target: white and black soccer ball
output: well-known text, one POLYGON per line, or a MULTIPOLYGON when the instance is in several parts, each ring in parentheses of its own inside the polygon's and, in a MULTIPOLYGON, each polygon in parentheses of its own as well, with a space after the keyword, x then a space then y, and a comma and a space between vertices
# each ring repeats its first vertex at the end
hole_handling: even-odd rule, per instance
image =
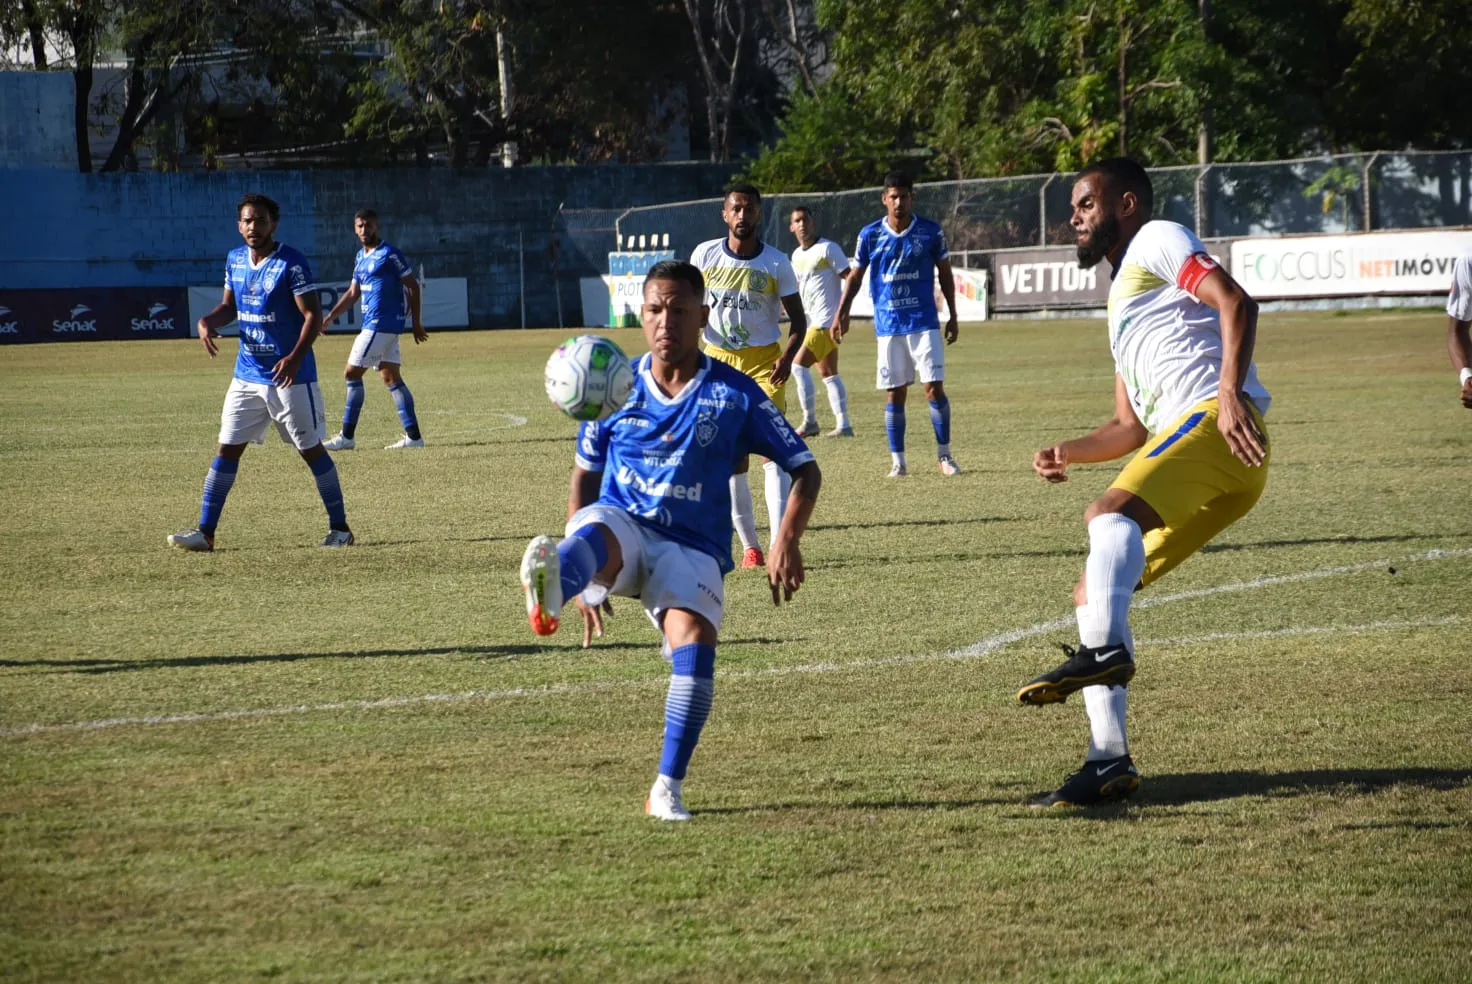
POLYGON ((589 334, 569 338, 550 356, 545 369, 545 389, 550 400, 560 410, 575 420, 588 421, 603 419, 618 410, 628 398, 634 383, 633 369, 629 359, 614 342, 602 336, 589 334))

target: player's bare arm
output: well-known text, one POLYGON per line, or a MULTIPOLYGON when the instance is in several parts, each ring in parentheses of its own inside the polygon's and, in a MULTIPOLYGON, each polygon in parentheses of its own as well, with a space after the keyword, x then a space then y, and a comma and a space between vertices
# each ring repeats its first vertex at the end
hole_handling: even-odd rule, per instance
POLYGON ((419 344, 426 341, 428 336, 422 320, 422 287, 415 276, 410 275, 400 279, 406 295, 408 309, 411 319, 411 327, 415 343, 419 344))
POLYGON ((798 293, 781 297, 781 303, 790 320, 790 333, 786 348, 773 369, 770 378, 773 386, 780 386, 789 378, 792 365, 802 347, 807 330, 807 319, 798 293))
POLYGON ((219 330, 236 318, 236 305, 233 290, 225 286, 220 304, 198 320, 196 327, 202 344, 209 357, 213 360, 218 352, 218 346, 215 340, 219 337, 219 330))
POLYGON ((1449 316, 1447 341, 1448 351, 1453 367, 1460 373, 1460 398, 1463 406, 1472 410, 1472 338, 1469 338, 1469 329, 1472 329, 1472 322, 1459 320, 1449 316))
POLYGON ((1067 481, 1066 470, 1071 463, 1086 463, 1113 460, 1135 451, 1148 440, 1148 432, 1133 410, 1123 379, 1116 373, 1115 400, 1115 414, 1110 420, 1086 435, 1059 443, 1035 452, 1033 466, 1038 475, 1052 483, 1067 481))
POLYGON ((822 481, 821 472, 816 462, 809 461, 792 472, 792 483, 781 527, 773 540, 767 558, 767 571, 774 604, 779 605, 783 599, 789 601, 806 578, 800 547, 800 540, 808 525, 822 481))
MULTIPOLYGON (((602 472, 589 471, 575 466, 570 479, 568 514, 569 519, 580 509, 597 501, 602 479, 602 472)), ((611 599, 606 598, 599 607, 585 604, 580 594, 574 600, 583 621, 583 635, 582 648, 590 648, 593 638, 601 638, 604 633, 603 617, 612 615, 611 599)), ((621 566, 621 553, 617 540, 609 536, 606 541, 611 564, 621 566)))
POLYGON ((842 295, 829 330, 831 338, 835 344, 841 344, 844 336, 850 329, 850 311, 860 289, 863 278, 863 268, 851 266, 845 277, 842 295))
POLYGON ((325 334, 330 326, 357 301, 361 294, 361 287, 355 279, 338 299, 329 312, 323 318, 319 332, 325 334))
POLYGON ((301 333, 291 352, 275 364, 272 371, 273 383, 278 386, 289 386, 293 384, 297 373, 323 327, 323 318, 319 294, 314 290, 304 294, 296 295, 294 301, 304 317, 301 333))
POLYGON ((955 283, 951 265, 948 258, 937 262, 936 266, 942 295, 947 305, 949 316, 944 328, 944 338, 948 345, 954 343, 958 337, 958 323, 955 296, 955 283))
POLYGON ((1257 328, 1258 304, 1224 271, 1216 268, 1202 280, 1196 291, 1198 298, 1218 312, 1222 339, 1222 361, 1218 397, 1218 428, 1235 456, 1249 466, 1261 466, 1266 458, 1266 440, 1243 394, 1243 388, 1252 360, 1257 328))

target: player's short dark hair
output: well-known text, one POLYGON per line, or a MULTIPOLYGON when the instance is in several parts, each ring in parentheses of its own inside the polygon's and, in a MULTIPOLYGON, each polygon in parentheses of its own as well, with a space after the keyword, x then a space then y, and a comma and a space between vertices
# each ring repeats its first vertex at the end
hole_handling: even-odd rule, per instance
POLYGON ((237 218, 246 206, 251 206, 257 209, 264 209, 274 223, 279 221, 280 211, 278 203, 271 198, 261 193, 246 193, 239 201, 237 205, 237 218))
POLYGON ((1153 209, 1153 185, 1147 172, 1138 162, 1126 157, 1113 157, 1100 160, 1090 164, 1079 173, 1078 179, 1093 174, 1101 175, 1113 191, 1120 193, 1128 191, 1135 194, 1145 215, 1150 215, 1153 209))
POLYGON ((705 281, 699 268, 685 260, 661 260, 648 269, 644 283, 645 287, 651 280, 671 280, 689 284, 694 290, 697 296, 703 298, 705 291, 705 281))
POLYGON ((742 194, 750 197, 760 204, 761 194, 758 188, 754 185, 747 182, 740 182, 730 185, 724 197, 727 199, 734 194, 742 194))
POLYGON ((799 204, 792 207, 789 214, 798 212, 802 212, 810 218, 812 218, 814 214, 812 210, 808 205, 803 204, 799 204))
POLYGON ((378 214, 371 208, 364 207, 357 210, 354 215, 355 220, 360 219, 366 220, 371 219, 378 220, 378 214))
POLYGON ((883 180, 883 187, 887 190, 891 188, 906 190, 913 190, 914 183, 912 178, 907 172, 897 169, 888 171, 883 180))

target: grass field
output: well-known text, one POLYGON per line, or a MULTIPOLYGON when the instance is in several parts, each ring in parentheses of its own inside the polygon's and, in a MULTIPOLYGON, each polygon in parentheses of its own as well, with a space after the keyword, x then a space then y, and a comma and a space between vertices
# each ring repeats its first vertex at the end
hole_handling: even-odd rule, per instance
MULTIPOLYGON (((1111 412, 1111 372, 1101 323, 1020 321, 968 326, 947 359, 960 479, 936 474, 924 414, 911 414, 911 479, 890 482, 870 337, 843 349, 859 438, 816 444, 826 483, 805 546, 810 578, 793 605, 775 611, 759 576, 731 574, 714 710, 685 789, 695 822, 661 827, 639 813, 658 760, 666 673, 652 628, 626 601, 601 644, 584 653, 571 632, 539 641, 527 629, 515 568, 527 538, 562 528, 573 429, 542 397, 540 364, 558 339, 553 332, 443 334, 405 356, 429 447, 408 454, 377 451, 400 433, 387 394, 371 380, 357 452, 337 454, 357 547, 321 551, 326 522, 307 469, 279 440, 248 450, 211 556, 168 550, 164 535, 193 524, 231 366, 182 341, 0 348, 0 501, 5 543, 0 568, 0 978, 9 981, 947 980, 1446 981, 1472 978, 1472 414, 1458 406, 1438 314, 1265 316, 1257 361, 1272 392, 1273 475, 1259 508, 1200 555, 1140 596, 1130 729, 1143 787, 1128 806, 1040 814, 1023 805, 1079 765, 1087 736, 1081 701, 1039 710, 1015 706, 1016 686, 1057 662, 1086 541, 1080 515, 1115 469, 1079 466, 1069 484, 1047 487, 1027 465, 1035 448, 1089 428, 1111 412)), ((340 410, 346 337, 319 347, 330 422, 340 410)))

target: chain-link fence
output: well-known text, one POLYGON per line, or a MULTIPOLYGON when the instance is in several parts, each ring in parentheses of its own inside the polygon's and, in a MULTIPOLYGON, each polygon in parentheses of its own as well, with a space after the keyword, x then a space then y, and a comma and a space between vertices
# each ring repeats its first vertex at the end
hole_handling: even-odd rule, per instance
MULTIPOLYGON (((1380 152, 1278 161, 1151 169, 1158 216, 1183 223, 1203 238, 1328 233, 1472 225, 1472 151, 1380 152)), ((1070 218, 1071 173, 921 184, 915 188, 915 211, 943 224, 952 253, 1014 247, 1072 244, 1070 218)), ((820 234, 851 249, 860 228, 883 214, 879 187, 844 192, 765 196, 762 238, 789 251, 796 243, 787 228, 792 207, 803 203, 813 210, 820 234)), ((616 241, 626 243, 629 236, 666 237, 679 256, 688 256, 700 241, 725 236, 720 198, 626 210, 615 222, 616 241)))

